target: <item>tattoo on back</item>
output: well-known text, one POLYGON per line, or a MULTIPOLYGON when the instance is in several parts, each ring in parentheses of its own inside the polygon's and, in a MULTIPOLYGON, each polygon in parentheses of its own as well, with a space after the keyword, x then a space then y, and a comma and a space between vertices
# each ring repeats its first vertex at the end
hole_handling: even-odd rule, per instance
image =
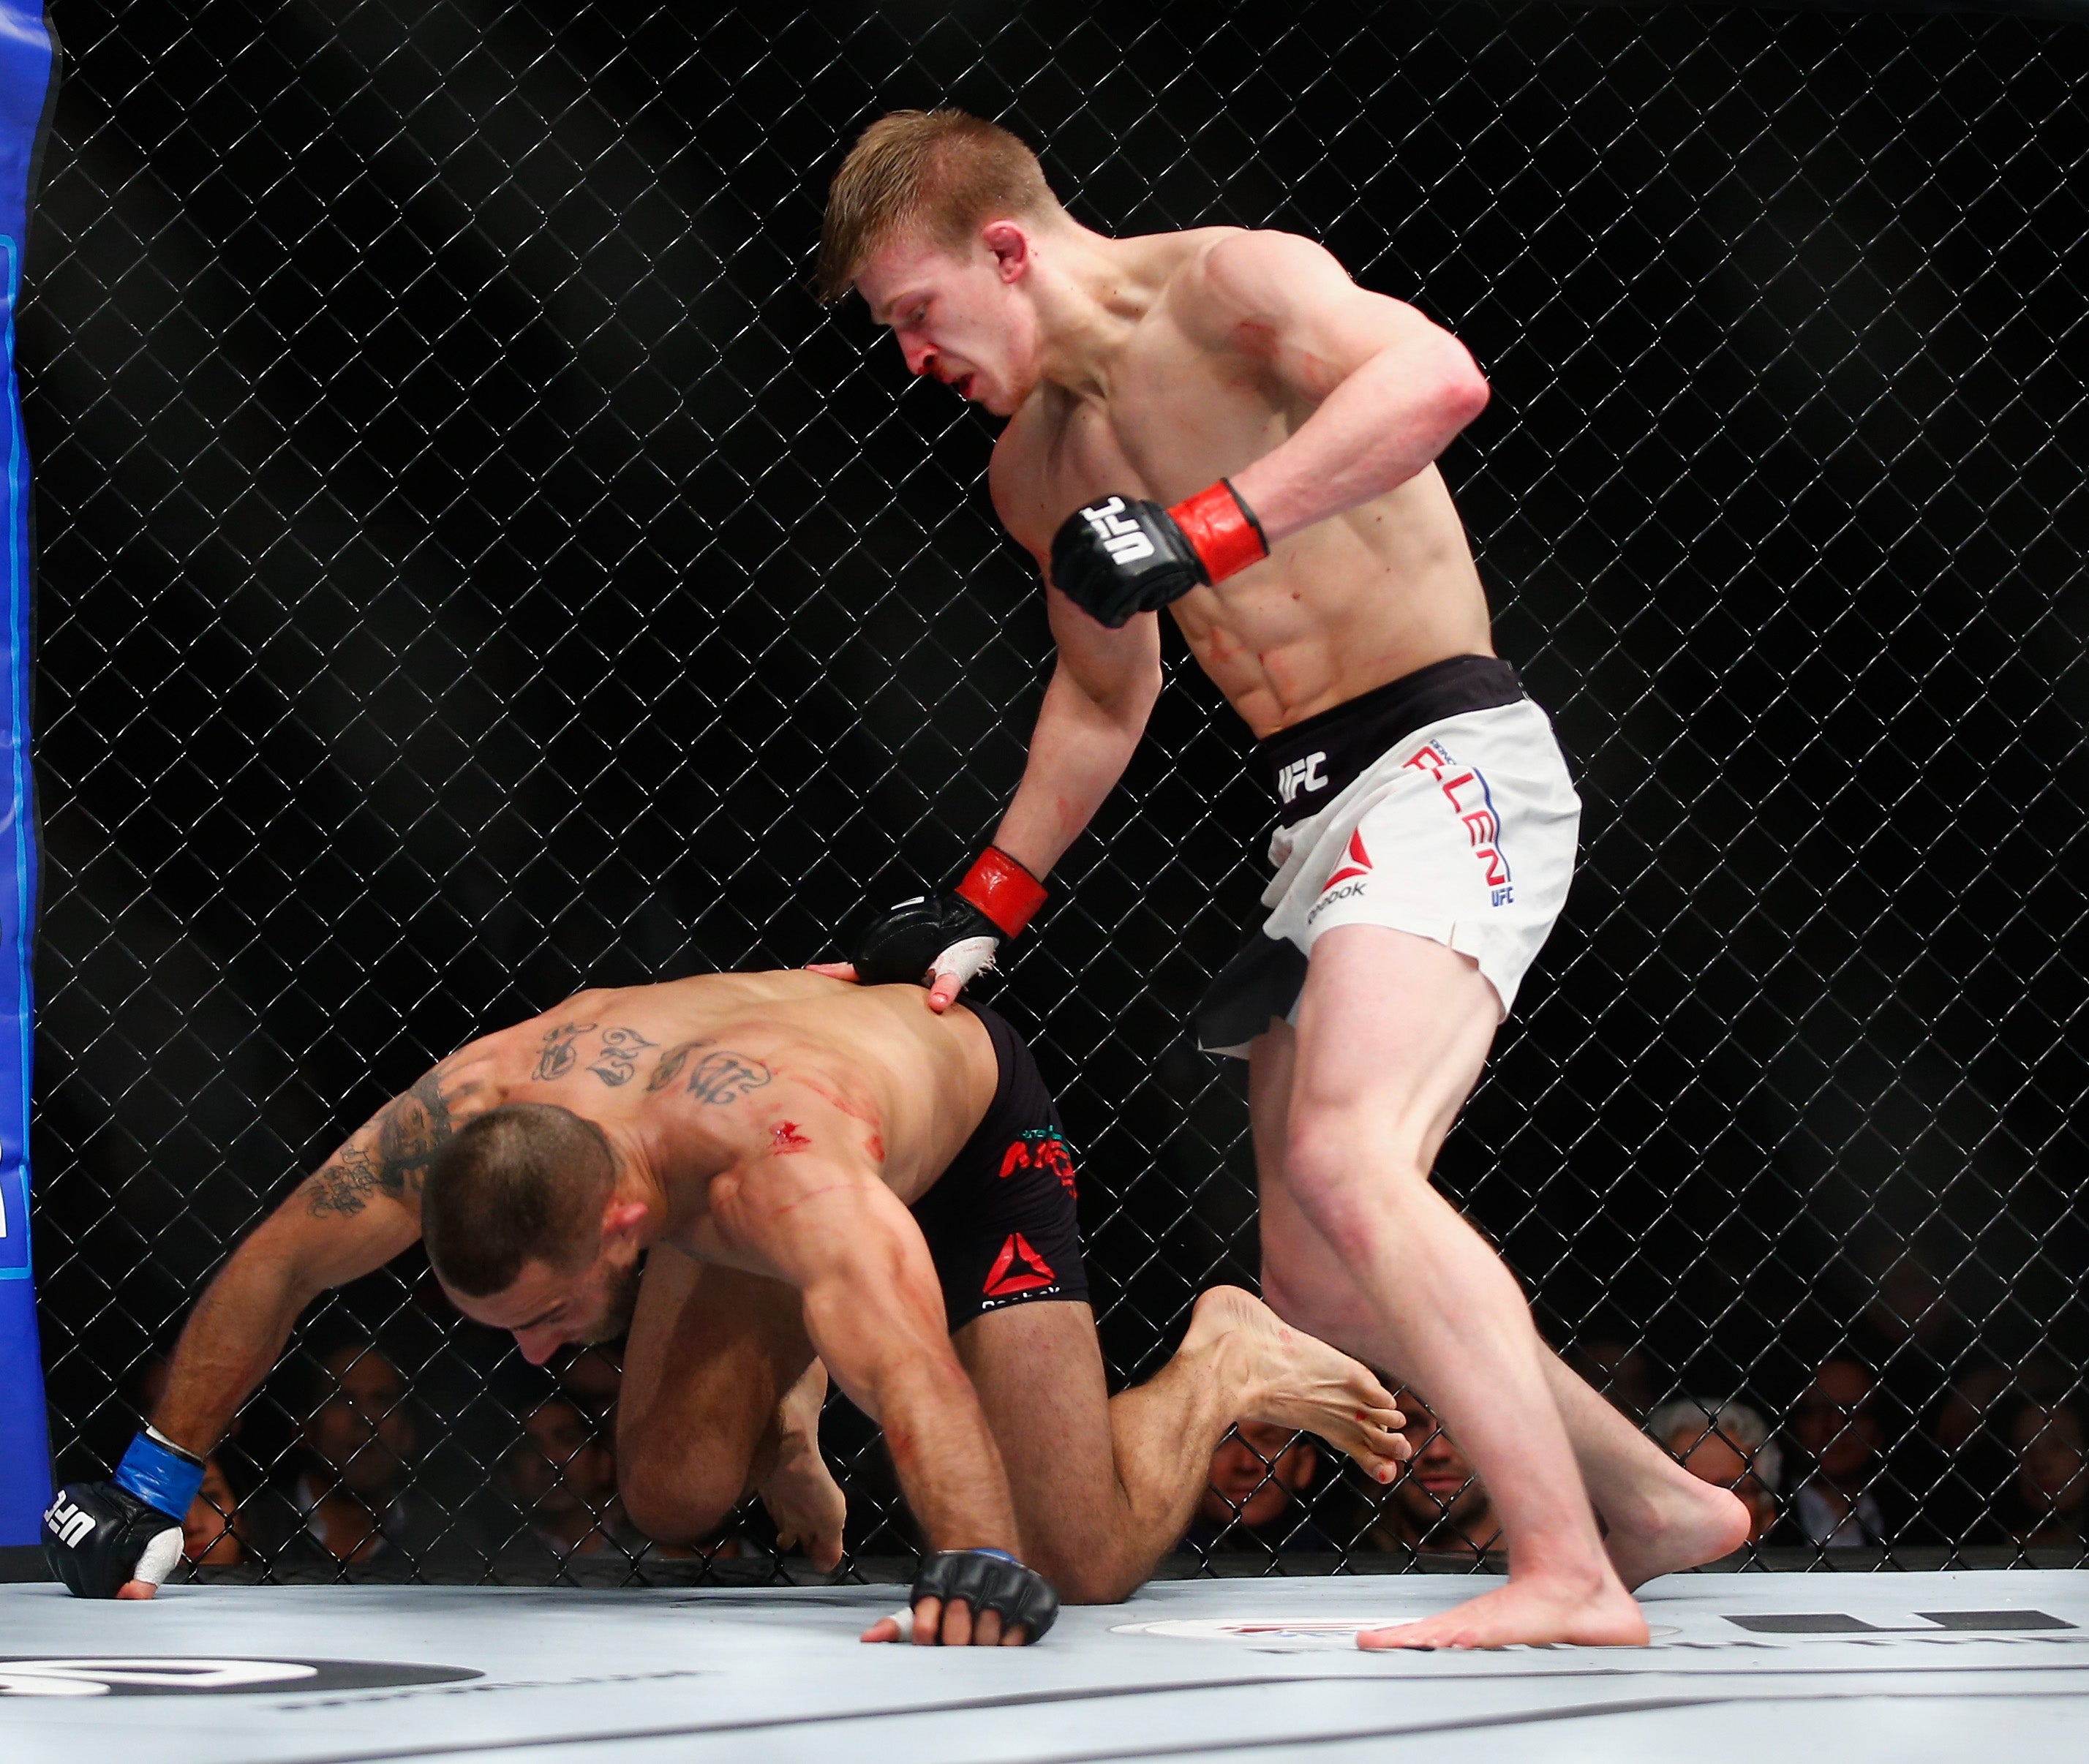
POLYGON ((593 1033, 596 1025, 591 1023, 568 1022, 550 1030, 543 1037, 543 1046, 534 1077, 539 1081, 552 1081, 566 1076, 578 1061, 577 1043, 581 1036, 593 1033))
POLYGON ((581 1065, 584 1054, 593 1053, 584 1067, 607 1086, 617 1087, 628 1082, 635 1074, 637 1060, 646 1052, 658 1045, 631 1028, 616 1025, 600 1031, 599 1044, 590 1050, 584 1046, 585 1038, 597 1034, 596 1024, 568 1022, 547 1032, 534 1077, 543 1081, 564 1077, 581 1065))
POLYGON ((662 1090, 688 1069, 686 1090, 706 1103, 726 1105, 772 1081, 774 1074, 766 1064, 727 1049, 716 1049, 691 1062, 693 1055, 714 1044, 707 1038, 684 1043, 663 1054, 648 1085, 649 1091, 662 1090))
POLYGON ((309 1212, 315 1216, 353 1216, 363 1211, 374 1189, 395 1199, 418 1195, 429 1165, 453 1134, 451 1115, 440 1088, 445 1067, 439 1066, 381 1111, 371 1124, 307 1180, 309 1212))

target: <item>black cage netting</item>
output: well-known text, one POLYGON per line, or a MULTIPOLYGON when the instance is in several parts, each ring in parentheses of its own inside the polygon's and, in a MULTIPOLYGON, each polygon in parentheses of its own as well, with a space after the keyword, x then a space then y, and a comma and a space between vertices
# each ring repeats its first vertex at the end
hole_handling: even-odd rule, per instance
MULTIPOLYGON (((905 370, 859 306, 826 316, 806 288, 826 179, 857 129, 889 107, 959 104, 1026 134, 1080 220, 1114 233, 1221 221, 1296 229, 1454 329, 1490 375, 1494 404, 1445 458, 1510 657, 1555 717, 1586 803, 1582 868, 1439 1177, 1527 1283, 1549 1336, 1631 1413, 1726 1411, 1800 1561, 1820 1560, 1800 1506, 1831 1454, 1873 1560, 2083 1560, 2084 841, 2083 492, 2063 436, 2083 421, 2089 28, 2063 19, 1886 10, 1169 5, 1132 23, 1083 6, 693 9, 643 0, 397 0, 151 7, 70 0, 57 17, 67 52, 19 322, 41 540, 38 752, 46 860, 35 1160, 42 1312, 60 1475, 98 1475, 127 1439, 190 1304, 231 1246, 371 1110, 461 1041, 590 986, 816 958, 869 907, 957 869, 1014 787, 1050 651, 1033 575, 995 526, 981 482, 991 422, 905 370)), ((1036 1043, 1075 1142, 1105 1350, 1119 1378, 1155 1366, 1203 1286, 1255 1275, 1253 1173, 1239 1072, 1193 1051, 1187 1011, 1253 918, 1271 810, 1240 726, 1170 636, 1168 687, 1143 748, 993 995, 1036 1043)), ((416 1253, 320 1302, 220 1456, 236 1522, 221 1573, 781 1573, 756 1509, 696 1556, 652 1546, 614 1511, 610 1354, 533 1374, 503 1338, 457 1321, 416 1253), (358 1452, 397 1528, 362 1568, 313 1552, 300 1517, 358 1452)), ((1184 1566, 1472 1562, 1485 1501, 1378 1488, 1294 1451, 1243 1523, 1217 1494, 1184 1566)), ((826 1419, 859 1560, 913 1548, 873 1430, 838 1401, 826 1419)))

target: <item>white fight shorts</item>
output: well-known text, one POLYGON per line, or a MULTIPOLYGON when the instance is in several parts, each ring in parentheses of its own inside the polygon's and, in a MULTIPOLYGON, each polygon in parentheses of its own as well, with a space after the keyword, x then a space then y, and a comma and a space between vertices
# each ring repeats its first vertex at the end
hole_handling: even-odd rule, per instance
POLYGON ((1372 923, 1429 938, 1471 958, 1495 989, 1503 1016, 1563 907, 1571 880, 1581 807, 1547 715, 1525 696, 1512 666, 1495 658, 1467 656, 1433 664, 1274 735, 1258 747, 1280 801, 1280 819, 1269 851, 1276 874, 1263 897, 1266 924, 1214 981, 1196 1015, 1198 1043, 1208 1051, 1245 1057, 1247 1044, 1276 1017, 1293 1021, 1314 941, 1332 926, 1372 923))

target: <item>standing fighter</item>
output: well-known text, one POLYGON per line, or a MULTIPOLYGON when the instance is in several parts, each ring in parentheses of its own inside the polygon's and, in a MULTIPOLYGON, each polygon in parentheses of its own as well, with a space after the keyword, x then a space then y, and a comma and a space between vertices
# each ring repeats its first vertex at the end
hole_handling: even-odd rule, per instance
POLYGON ((908 365, 1007 420, 989 471, 997 513, 1043 571, 1057 655, 1019 787, 989 849, 955 891, 899 907, 870 927, 843 978, 929 979, 940 1007, 1036 912, 1048 873, 1118 781, 1160 687, 1158 610, 1169 607, 1195 657, 1255 732, 1280 804, 1266 923, 1216 982, 1197 1019, 1204 1047, 1247 1056, 1259 1175, 1264 1295, 1282 1316, 1418 1385, 1465 1448, 1496 1499, 1510 1548, 1509 1582, 1437 1618, 1365 1636, 1365 1646, 1644 1643, 1649 1630, 1627 1587, 1737 1548, 1748 1531, 1741 1502, 1683 1472, 1542 1346, 1514 1277, 1429 1181, 1435 1158, 1568 889, 1580 807, 1548 720, 1491 649, 1487 606, 1460 520, 1433 460, 1487 402, 1488 386, 1463 346, 1409 306, 1359 289, 1326 250, 1297 236, 1220 227, 1117 240, 1079 226, 1054 198, 1032 152, 997 126, 950 111, 890 114, 864 132, 832 184, 817 277, 830 302, 854 288, 895 335, 908 365))

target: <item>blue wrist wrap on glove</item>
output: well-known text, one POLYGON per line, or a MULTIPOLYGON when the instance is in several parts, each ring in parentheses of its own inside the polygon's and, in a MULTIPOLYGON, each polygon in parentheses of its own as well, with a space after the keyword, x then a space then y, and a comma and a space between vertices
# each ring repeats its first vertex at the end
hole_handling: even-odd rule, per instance
POLYGON ((198 1494, 204 1474, 204 1462, 167 1445, 142 1432, 136 1436, 122 1458, 114 1479, 117 1484, 177 1521, 185 1517, 198 1494))

